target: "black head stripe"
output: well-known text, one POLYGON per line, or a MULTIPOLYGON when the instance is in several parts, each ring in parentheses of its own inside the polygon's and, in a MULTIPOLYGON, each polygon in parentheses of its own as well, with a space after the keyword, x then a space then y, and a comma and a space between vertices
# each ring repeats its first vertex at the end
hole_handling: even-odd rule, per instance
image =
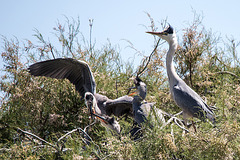
POLYGON ((134 80, 134 84, 138 86, 140 85, 140 83, 142 80, 137 76, 134 80))
POLYGON ((171 25, 169 23, 169 26, 163 31, 169 34, 173 34, 173 29, 171 25))
POLYGON ((111 119, 111 117, 107 120, 110 125, 112 125, 113 124, 115 119, 114 118, 113 116, 111 119))
POLYGON ((93 96, 91 95, 86 95, 86 100, 91 100, 92 101, 93 100, 93 96))

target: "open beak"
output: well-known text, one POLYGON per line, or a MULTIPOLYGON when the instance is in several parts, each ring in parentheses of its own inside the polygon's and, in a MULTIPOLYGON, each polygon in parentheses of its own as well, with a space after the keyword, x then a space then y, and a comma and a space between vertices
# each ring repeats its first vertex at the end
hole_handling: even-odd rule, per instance
POLYGON ((137 92, 132 92, 134 93, 129 94, 129 96, 133 96, 137 95, 137 92))
POLYGON ((128 96, 135 96, 135 95, 138 95, 138 90, 135 90, 134 92, 130 93, 131 89, 137 89, 137 87, 135 86, 130 88, 129 87, 128 96), (130 93, 130 94, 129 94, 130 93))
POLYGON ((165 32, 145 32, 153 35, 158 35, 156 36, 163 35, 167 35, 167 33, 165 32))
POLYGON ((136 89, 137 87, 135 85, 134 87, 130 87, 128 90, 127 95, 132 96, 132 92, 131 94, 128 93, 130 93, 132 89, 136 89))

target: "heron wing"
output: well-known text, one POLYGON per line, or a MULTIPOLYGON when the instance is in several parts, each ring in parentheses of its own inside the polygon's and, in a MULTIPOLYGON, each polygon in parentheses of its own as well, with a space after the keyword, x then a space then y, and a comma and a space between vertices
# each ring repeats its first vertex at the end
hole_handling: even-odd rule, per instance
MULTIPOLYGON (((188 86, 184 83, 179 82, 181 83, 178 84, 173 87, 173 96, 175 101, 179 107, 183 109, 183 111, 188 113, 190 115, 201 119, 206 117, 206 114, 210 115, 214 115, 214 114, 208 106, 199 95, 188 86)), ((211 118, 210 116, 209 118, 211 118)))
POLYGON ((133 115, 132 106, 133 97, 131 97, 126 95, 124 96, 123 96, 113 100, 112 99, 108 99, 105 103, 105 106, 107 115, 115 114, 113 115, 117 116, 121 116, 125 114, 132 116, 133 115))
POLYGON ((85 93, 86 92, 90 92, 94 94, 95 94, 96 90, 96 86, 95 81, 90 68, 87 63, 83 61, 79 61, 71 58, 59 58, 57 59, 49 60, 40 62, 30 65, 29 70, 30 74, 34 75, 35 76, 42 76, 60 79, 68 79, 71 83, 75 85, 76 89, 80 94, 83 98, 85 93))
POLYGON ((133 103, 134 113, 134 118, 137 123, 140 124, 147 121, 147 117, 148 118, 154 104, 155 103, 151 103, 143 102, 145 103, 141 103, 140 105, 137 103, 133 103))

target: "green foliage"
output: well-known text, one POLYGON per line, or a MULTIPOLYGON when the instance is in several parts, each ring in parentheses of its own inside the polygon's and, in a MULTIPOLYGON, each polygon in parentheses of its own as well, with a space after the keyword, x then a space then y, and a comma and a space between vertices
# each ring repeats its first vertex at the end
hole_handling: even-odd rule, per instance
MULTIPOLYGON (((128 87, 132 86, 132 81, 128 79, 135 73, 131 62, 123 62, 116 47, 109 42, 99 49, 95 49, 93 44, 88 44, 84 38, 79 39, 79 31, 80 21, 66 19, 64 26, 59 22, 53 30, 59 44, 54 45, 50 42, 45 40, 44 36, 37 30, 35 36, 39 43, 33 44, 29 39, 21 46, 16 38, 12 40, 2 37, 3 47, 1 54, 4 64, 0 85, 3 95, 0 110, 0 158, 5 159, 92 159, 98 158, 107 159, 240 159, 240 148, 240 116, 239 112, 240 98, 240 64, 237 52, 239 43, 233 38, 228 39, 221 48, 219 42, 225 40, 218 37, 202 25, 200 17, 195 17, 193 23, 183 30, 183 37, 179 41, 179 47, 175 57, 176 70, 180 76, 212 106, 216 106, 217 121, 215 128, 208 122, 196 122, 197 134, 192 127, 188 128, 191 132, 183 134, 183 130, 172 122, 163 128, 159 127, 150 128, 146 126, 143 130, 144 136, 136 142, 131 139, 129 133, 132 127, 133 119, 123 117, 118 119, 122 130, 120 136, 114 135, 111 131, 107 130, 98 123, 89 127, 88 132, 92 140, 88 146, 83 141, 84 134, 79 130, 65 137, 58 143, 58 139, 70 131, 77 128, 85 128, 90 122, 88 112, 79 94, 75 91, 75 87, 67 80, 59 80, 42 77, 32 77, 27 71, 27 67, 34 62, 60 57, 69 57, 84 60, 89 64, 93 72, 97 85, 97 92, 112 98, 116 98, 126 94, 128 87), (68 150, 60 152, 37 139, 20 132, 17 127, 30 132, 59 147, 68 150)), ((155 102, 157 107, 169 113, 174 114, 180 111, 171 98, 165 73, 165 50, 160 45, 153 55, 147 68, 141 76, 148 86, 148 94, 146 101, 155 102)), ((151 22, 150 29, 156 29, 153 19, 149 15, 151 22)), ((165 116, 166 121, 170 118, 165 116)))

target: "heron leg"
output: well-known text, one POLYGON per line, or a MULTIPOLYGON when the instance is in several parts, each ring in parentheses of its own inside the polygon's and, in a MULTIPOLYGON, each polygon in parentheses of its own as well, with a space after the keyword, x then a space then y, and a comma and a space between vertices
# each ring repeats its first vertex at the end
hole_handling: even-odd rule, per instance
POLYGON ((185 126, 188 126, 187 121, 187 120, 189 116, 184 112, 182 112, 183 116, 183 121, 185 126))
POLYGON ((196 126, 195 127, 195 123, 192 119, 192 125, 194 129, 195 133, 197 133, 196 126))

